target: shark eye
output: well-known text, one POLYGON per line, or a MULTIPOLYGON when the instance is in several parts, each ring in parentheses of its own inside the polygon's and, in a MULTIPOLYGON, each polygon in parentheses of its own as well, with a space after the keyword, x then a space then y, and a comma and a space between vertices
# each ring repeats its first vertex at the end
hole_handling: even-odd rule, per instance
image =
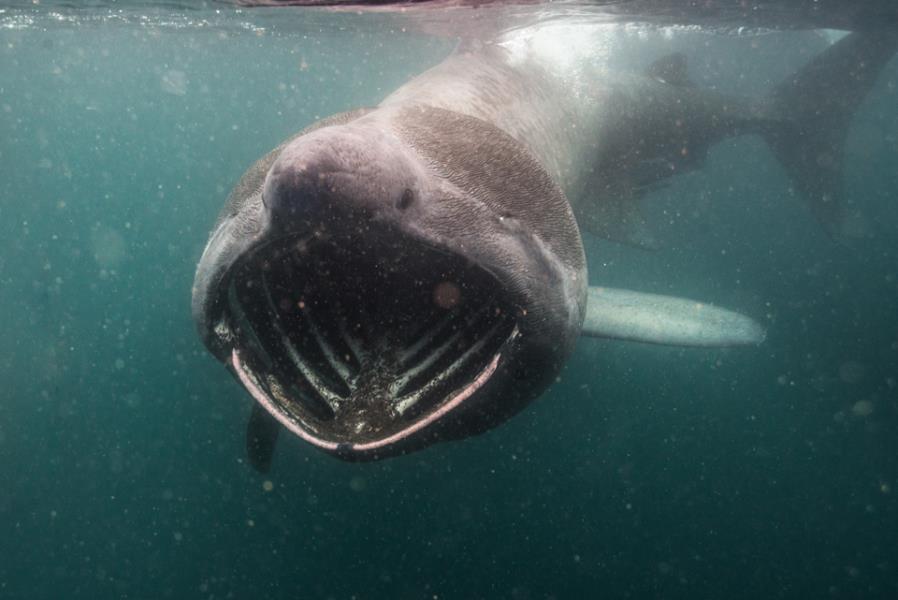
POLYGON ((397 203, 397 208, 401 210, 406 210, 411 206, 415 199, 414 193, 410 188, 406 188, 403 192, 397 203))

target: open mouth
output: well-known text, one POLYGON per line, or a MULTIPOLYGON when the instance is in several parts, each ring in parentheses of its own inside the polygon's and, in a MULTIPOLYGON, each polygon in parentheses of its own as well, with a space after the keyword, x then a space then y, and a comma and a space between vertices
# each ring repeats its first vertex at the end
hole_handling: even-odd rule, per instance
POLYGON ((497 370, 505 345, 518 336, 515 306, 497 280, 489 273, 459 256, 391 235, 381 235, 377 243, 360 246, 358 240, 314 236, 281 238, 252 252, 236 264, 228 283, 225 316, 233 337, 232 365, 244 385, 281 423, 308 441, 326 449, 374 450, 402 440, 450 413, 482 387, 497 370))

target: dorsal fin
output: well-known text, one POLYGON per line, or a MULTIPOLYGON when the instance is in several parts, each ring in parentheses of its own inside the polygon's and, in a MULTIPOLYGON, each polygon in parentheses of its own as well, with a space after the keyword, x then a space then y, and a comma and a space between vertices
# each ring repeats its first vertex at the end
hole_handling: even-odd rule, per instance
POLYGON ((688 76, 687 59, 683 53, 675 52, 670 54, 663 56, 652 63, 646 70, 646 75, 670 85, 688 87, 690 87, 694 85, 688 76))

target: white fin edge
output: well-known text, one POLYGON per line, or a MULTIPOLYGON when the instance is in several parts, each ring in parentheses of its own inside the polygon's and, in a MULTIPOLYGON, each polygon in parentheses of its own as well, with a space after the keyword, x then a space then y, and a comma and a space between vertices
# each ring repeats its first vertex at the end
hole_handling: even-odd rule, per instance
POLYGON ((669 345, 708 347, 716 347, 760 344, 765 338, 765 331, 757 322, 744 315, 705 303, 683 298, 636 292, 628 290, 591 286, 588 290, 587 310, 582 329, 583 335, 669 345))

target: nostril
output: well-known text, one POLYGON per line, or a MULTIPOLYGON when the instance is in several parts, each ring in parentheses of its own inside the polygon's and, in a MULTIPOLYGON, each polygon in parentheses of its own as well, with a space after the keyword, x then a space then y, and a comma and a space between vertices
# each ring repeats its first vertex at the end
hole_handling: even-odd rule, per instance
POLYGON ((414 192, 410 189, 406 188, 397 202, 397 208, 400 210, 405 210, 409 208, 414 202, 415 198, 414 192))

